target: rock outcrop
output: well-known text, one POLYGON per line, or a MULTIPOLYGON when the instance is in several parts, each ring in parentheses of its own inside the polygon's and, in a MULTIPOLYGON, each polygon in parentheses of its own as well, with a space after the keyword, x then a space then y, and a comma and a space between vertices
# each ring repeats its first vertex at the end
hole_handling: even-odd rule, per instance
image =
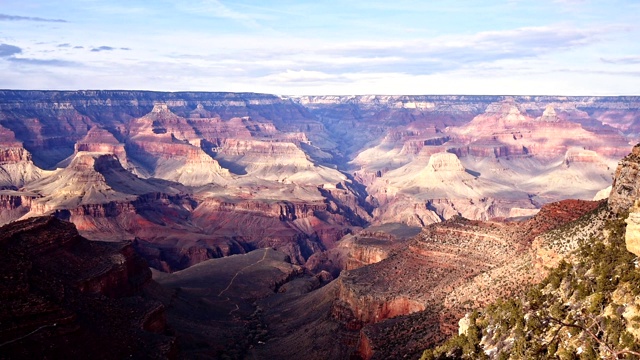
POLYGON ((119 160, 114 154, 89 152, 82 151, 77 153, 69 165, 65 168, 60 169, 48 176, 30 183, 24 187, 25 192, 37 194, 39 197, 33 202, 31 211, 35 215, 42 215, 55 210, 65 210, 72 209, 80 205, 107 203, 113 201, 132 201, 139 195, 154 192, 178 192, 168 187, 159 186, 140 178, 124 169, 119 160))
POLYGON ((0 188, 18 188, 29 182, 36 180, 42 176, 45 172, 33 164, 32 155, 23 147, 22 143, 16 140, 14 132, 0 125, 0 188))
POLYGON ((359 355, 366 358, 390 358, 419 351, 415 344, 435 344, 441 339, 458 331, 458 320, 465 314, 464 308, 481 306, 495 299, 524 292, 530 284, 540 281, 539 270, 531 271, 535 261, 535 255, 541 246, 535 239, 572 222, 597 209, 601 204, 596 202, 568 200, 544 206, 533 218, 519 222, 482 222, 456 218, 426 227, 420 234, 406 243, 380 262, 353 270, 343 272, 337 280, 338 289, 331 315, 348 328, 361 330, 359 355))
POLYGON ((640 188, 638 185, 640 182, 640 145, 636 145, 628 155, 621 160, 615 172, 611 192, 608 201, 610 207, 613 212, 620 213, 630 209, 636 199, 640 198, 640 188))
POLYGON ((629 216, 626 220, 627 225, 625 235, 625 241, 627 250, 637 256, 640 256, 640 203, 637 199, 636 202, 630 210, 629 216))
POLYGON ((73 225, 51 217, 41 217, 13 223, 0 229, 0 253, 2 257, 0 291, 3 306, 0 312, 0 337, 3 358, 30 358, 37 357, 66 358, 122 358, 127 357, 168 358, 176 355, 175 338, 166 335, 166 319, 163 305, 158 301, 147 299, 141 294, 151 281, 151 273, 146 264, 134 251, 130 244, 92 242, 80 237, 73 225))
POLYGON ((612 186, 611 185, 601 190, 594 196, 593 201, 597 201, 605 199, 608 199, 610 195, 612 190, 612 186))
POLYGON ((465 169, 455 154, 449 153, 443 152, 445 153, 438 153, 434 154, 429 157, 429 161, 427 165, 427 171, 432 172, 464 172, 465 169))

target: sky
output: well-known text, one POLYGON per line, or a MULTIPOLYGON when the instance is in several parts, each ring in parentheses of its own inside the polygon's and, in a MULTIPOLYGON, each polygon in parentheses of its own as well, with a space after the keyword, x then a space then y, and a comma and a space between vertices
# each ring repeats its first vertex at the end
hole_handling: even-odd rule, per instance
POLYGON ((70 0, 62 1, 0 0, 0 89, 50 89, 61 90, 106 89, 173 91, 215 91, 256 92, 283 95, 319 95, 398 94, 413 95, 446 94, 508 95, 640 95, 640 0, 591 1, 587 0, 488 1, 328 0, 301 1, 285 0, 194 0, 188 1, 166 0, 70 0))

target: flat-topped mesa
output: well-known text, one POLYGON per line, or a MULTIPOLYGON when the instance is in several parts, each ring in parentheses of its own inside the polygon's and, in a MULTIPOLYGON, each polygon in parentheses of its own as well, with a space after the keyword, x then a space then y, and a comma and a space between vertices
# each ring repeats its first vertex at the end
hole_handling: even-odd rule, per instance
POLYGON ((188 143, 195 146, 200 146, 201 137, 196 132, 194 128, 187 119, 176 114, 171 111, 166 103, 156 103, 152 111, 141 117, 131 121, 128 127, 128 131, 130 135, 130 140, 136 142, 143 141, 166 142, 175 142, 175 140, 188 143))
POLYGON ((115 136, 105 129, 100 127, 94 126, 87 133, 84 138, 79 141, 78 140, 78 144, 102 144, 117 145, 121 144, 115 137, 115 136))
POLYGON ((228 170, 221 167, 219 163, 203 150, 202 145, 210 146, 211 141, 204 142, 200 134, 188 120, 170 111, 166 103, 155 103, 153 110, 142 117, 132 120, 129 125, 128 151, 131 157, 147 167, 147 171, 154 177, 172 181, 177 181, 190 186, 198 186, 222 181, 229 176, 228 170))
MULTIPOLYGON (((503 101, 491 103, 486 107, 485 112, 474 117, 470 122, 454 131, 458 134, 461 140, 466 142, 489 136, 496 139, 495 135, 503 134, 511 138, 512 141, 522 137, 520 134, 514 134, 508 133, 515 131, 519 132, 523 126, 530 124, 533 120, 520 105, 511 99, 508 99, 503 101)), ((502 141, 508 140, 506 139, 499 139, 502 141)))
POLYGON ((18 146, 14 147, 8 147, 0 146, 0 165, 13 164, 24 162, 32 163, 32 156, 27 150, 23 148, 18 146))
POLYGON ((463 172, 466 170, 456 155, 452 153, 446 152, 442 152, 438 153, 432 154, 426 167, 427 171, 434 172, 463 172))
POLYGON ((552 105, 547 105, 541 117, 540 117, 536 119, 537 121, 550 122, 558 122, 560 121, 554 108, 552 105))
POLYGON ((518 104, 511 99, 509 99, 498 103, 495 103, 488 105, 484 113, 489 116, 494 116, 505 120, 508 122, 524 122, 528 120, 525 116, 526 112, 520 108, 518 104))
POLYGON ((154 106, 151 112, 154 113, 170 112, 169 111, 167 104, 162 102, 157 102, 153 104, 155 105, 154 106))
POLYGON ((209 111, 205 109, 203 105, 199 102, 196 106, 196 108, 190 112, 189 113, 188 117, 191 119, 206 118, 212 118, 213 114, 209 111))
POLYGON ((93 127, 87 134, 85 137, 77 142, 74 147, 74 155, 81 151, 113 154, 117 156, 122 166, 126 168, 128 164, 124 144, 120 143, 110 132, 102 128, 97 127, 93 127))
POLYGON ((568 166, 574 163, 600 163, 601 161, 600 157, 595 151, 583 149, 575 148, 570 148, 565 154, 565 164, 568 166))

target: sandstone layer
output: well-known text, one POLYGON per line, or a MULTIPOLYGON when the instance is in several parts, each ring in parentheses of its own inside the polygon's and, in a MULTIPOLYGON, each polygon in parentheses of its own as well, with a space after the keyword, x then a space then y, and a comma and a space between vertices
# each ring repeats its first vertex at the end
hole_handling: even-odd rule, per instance
POLYGON ((627 153, 636 127, 639 104, 636 97, 328 96, 292 97, 245 93, 168 93, 125 91, 0 91, 0 132, 6 148, 4 173, 0 170, 2 208, 0 218, 3 224, 27 216, 53 214, 76 223, 81 233, 94 239, 134 239, 137 247, 157 269, 177 270, 207 259, 273 246, 287 253, 294 262, 302 264, 315 254, 331 250, 342 236, 372 224, 400 222, 413 226, 424 226, 457 216, 485 220, 532 214, 544 204, 568 198, 590 199, 608 184, 618 158, 627 153))

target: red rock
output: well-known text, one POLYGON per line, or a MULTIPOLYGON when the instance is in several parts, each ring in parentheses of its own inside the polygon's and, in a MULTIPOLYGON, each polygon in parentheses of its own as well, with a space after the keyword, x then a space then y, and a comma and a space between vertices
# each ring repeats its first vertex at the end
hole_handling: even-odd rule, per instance
POLYGON ((159 302, 143 298, 142 291, 151 282, 151 274, 146 264, 133 250, 130 244, 91 242, 79 236, 73 225, 51 217, 42 217, 13 223, 0 229, 0 253, 3 259, 1 266, 0 298, 3 304, 0 314, 0 336, 3 357, 14 358, 50 357, 54 358, 129 357, 165 358, 176 355, 175 339, 166 335, 164 308, 159 302))

